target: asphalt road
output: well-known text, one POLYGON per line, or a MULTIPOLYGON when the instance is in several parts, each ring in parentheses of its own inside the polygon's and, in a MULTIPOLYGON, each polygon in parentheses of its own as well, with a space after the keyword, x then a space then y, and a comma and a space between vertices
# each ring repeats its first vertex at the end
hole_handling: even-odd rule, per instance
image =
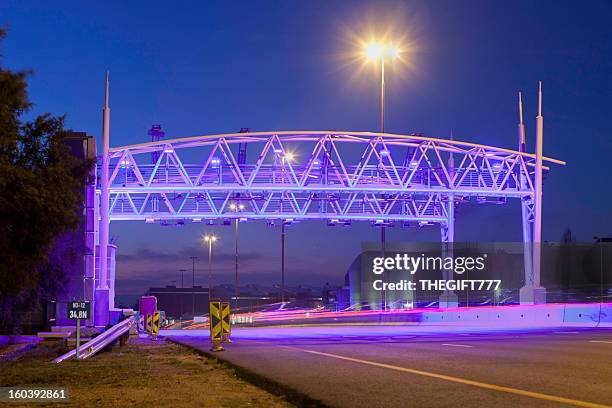
MULTIPOLYGON (((449 333, 408 326, 377 326, 264 328, 240 329, 233 332, 234 343, 226 345, 226 352, 218 353, 220 358, 264 376, 331 406, 340 407, 508 407, 612 406, 612 329, 561 329, 501 331, 485 332, 458 328, 449 333)), ((182 332, 180 336, 170 336, 177 341, 204 350, 211 348, 207 332, 182 332)))

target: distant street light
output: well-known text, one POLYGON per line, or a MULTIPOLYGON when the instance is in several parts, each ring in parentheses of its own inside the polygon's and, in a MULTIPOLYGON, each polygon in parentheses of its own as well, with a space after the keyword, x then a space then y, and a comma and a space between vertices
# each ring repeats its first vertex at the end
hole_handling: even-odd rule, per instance
MULTIPOLYGON (((239 290, 238 285, 239 281, 238 276, 238 248, 239 226, 239 220, 240 219, 236 218, 235 223, 235 308, 238 309, 238 304, 239 290)), ((230 203, 230 209, 235 212, 241 211, 246 207, 242 204, 230 203)))
POLYGON ((292 162, 294 160, 295 156, 296 155, 292 152, 286 152, 284 156, 284 160, 287 162, 292 162))

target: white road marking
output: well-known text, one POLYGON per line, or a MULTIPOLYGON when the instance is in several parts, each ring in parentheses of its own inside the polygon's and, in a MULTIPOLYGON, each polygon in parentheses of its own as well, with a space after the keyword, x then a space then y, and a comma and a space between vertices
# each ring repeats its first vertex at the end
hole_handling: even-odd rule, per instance
POLYGON ((553 332, 556 334, 578 334, 581 332, 571 331, 565 331, 561 332, 553 332))
POLYGON ((443 343, 442 346, 447 346, 460 347, 471 348, 474 346, 469 345, 459 344, 447 343, 443 343))
POLYGON ((601 343, 612 344, 612 341, 595 340, 591 340, 588 342, 595 343, 601 343))
POLYGON ((293 347, 285 346, 280 346, 283 348, 291 349, 317 355, 358 363, 417 375, 444 380, 448 381, 506 393, 572 405, 587 408, 611 408, 611 406, 546 394, 491 384, 481 382, 458 377, 397 366, 349 357, 340 355, 293 347))

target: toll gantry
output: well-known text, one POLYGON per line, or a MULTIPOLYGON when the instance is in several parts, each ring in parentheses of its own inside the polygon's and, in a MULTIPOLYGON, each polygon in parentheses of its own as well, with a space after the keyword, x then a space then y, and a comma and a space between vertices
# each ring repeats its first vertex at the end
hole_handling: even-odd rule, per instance
MULTIPOLYGON (((525 251, 525 286, 521 291, 521 301, 538 304, 544 294, 539 282, 542 203, 542 175, 552 165, 565 165, 563 161, 543 156, 542 90, 540 85, 535 154, 526 152, 521 99, 519 95, 518 149, 514 150, 461 141, 429 137, 421 135, 342 131, 296 131, 244 132, 169 139, 159 138, 159 129, 151 142, 110 148, 108 90, 104 112, 104 133, 101 165, 99 170, 100 234, 100 285, 105 284, 105 245, 108 241, 108 224, 112 221, 141 221, 149 223, 174 224, 197 222, 264 220, 271 222, 289 223, 304 220, 323 220, 330 224, 348 224, 354 221, 365 221, 382 226, 394 223, 413 225, 439 224, 443 243, 454 243, 455 207, 461 201, 505 203, 510 199, 520 199, 522 206, 523 239, 529 249, 525 251)), ((453 299, 442 296, 441 304, 453 299)))

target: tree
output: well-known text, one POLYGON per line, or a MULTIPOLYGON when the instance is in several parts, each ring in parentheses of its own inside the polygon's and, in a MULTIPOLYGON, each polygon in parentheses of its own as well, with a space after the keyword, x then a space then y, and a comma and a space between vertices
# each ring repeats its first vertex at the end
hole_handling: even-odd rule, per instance
MULTIPOLYGON (((13 333, 20 327, 19 312, 35 310, 62 290, 65 280, 60 260, 65 255, 53 253, 53 244, 61 234, 77 227, 79 222, 77 211, 83 200, 83 191, 92 163, 82 163, 71 156, 65 143, 64 117, 54 117, 47 113, 28 122, 23 121, 23 116, 31 107, 28 97, 26 79, 30 72, 22 71, 16 72, 3 68, 0 59, 0 333, 13 333)), ((5 37, 5 31, 0 28, 0 41, 5 37)))

